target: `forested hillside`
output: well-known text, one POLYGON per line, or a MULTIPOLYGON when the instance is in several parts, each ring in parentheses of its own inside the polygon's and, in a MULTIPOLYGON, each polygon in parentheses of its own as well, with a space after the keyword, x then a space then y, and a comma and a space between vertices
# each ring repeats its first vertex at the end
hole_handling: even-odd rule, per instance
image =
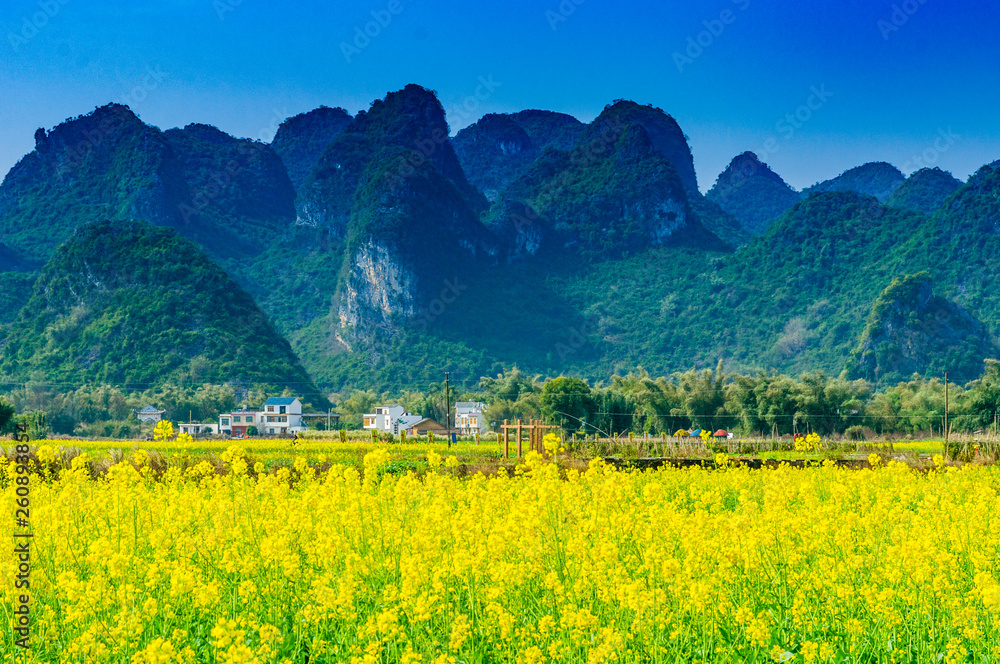
MULTIPOLYGON (((314 380, 321 391, 406 389, 432 381, 446 371, 466 387, 515 365, 527 372, 602 380, 642 368, 657 376, 723 361, 732 370, 856 372, 880 385, 944 368, 971 379, 994 349, 1000 318, 996 281, 1000 218, 998 164, 986 165, 965 184, 934 168, 907 177, 887 162, 871 162, 798 193, 752 153, 739 154, 703 197, 687 137, 664 110, 619 99, 589 123, 541 109, 484 117, 452 138, 443 107, 433 92, 413 84, 387 95, 356 115, 325 107, 286 120, 271 145, 234 137, 200 123, 166 131, 144 124, 125 106, 109 105, 36 134, 36 148, 11 170, 0 187, 0 276, 6 329, 5 372, 61 379, 149 382, 157 375, 224 382, 240 366, 245 381, 284 384, 314 380), (160 290, 153 309, 132 300, 136 284, 113 281, 148 259, 140 242, 98 247, 94 227, 111 234, 105 220, 134 220, 172 229, 170 258, 155 254, 163 265, 214 276, 206 282, 178 278, 180 297, 160 290), (932 296, 918 298, 898 321, 877 316, 893 282, 927 270, 932 296), (291 345, 265 362, 255 339, 225 327, 244 310, 269 346, 291 345), (143 320, 123 337, 122 310, 143 320), (94 264, 106 272, 98 284, 84 277, 94 264), (121 267, 100 256, 84 258, 87 251, 107 251, 121 267), (933 330, 919 324, 928 316, 943 323, 933 330), (61 295, 69 278, 77 300, 61 295)), ((158 272, 148 288, 165 288, 158 272)))

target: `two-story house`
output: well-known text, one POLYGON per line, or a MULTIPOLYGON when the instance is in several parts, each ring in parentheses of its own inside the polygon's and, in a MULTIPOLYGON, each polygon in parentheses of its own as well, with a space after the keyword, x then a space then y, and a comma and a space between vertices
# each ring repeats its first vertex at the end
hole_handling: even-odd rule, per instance
POLYGON ((252 426, 256 428, 259 434, 261 431, 259 414, 255 411, 244 408, 220 415, 220 432, 228 435, 237 436, 242 436, 247 435, 247 429, 252 426))
POLYGON ((296 433, 306 429, 302 422, 302 405, 298 398, 290 397, 271 397, 265 402, 259 415, 261 424, 257 426, 261 433, 275 434, 296 433))
POLYGON ((219 418, 219 430, 222 434, 235 436, 246 435, 248 428, 254 426, 260 435, 276 435, 298 433, 306 429, 302 419, 302 405, 299 399, 294 397, 271 397, 265 402, 260 410, 254 410, 243 408, 239 410, 221 414, 219 418))
POLYGON ((374 429, 383 432, 398 434, 400 430, 407 430, 414 424, 424 419, 423 417, 407 412, 403 406, 396 404, 375 407, 375 413, 363 414, 363 428, 370 430, 374 429))
POLYGON ((487 407, 486 404, 479 402, 457 402, 456 407, 454 421, 454 428, 457 433, 465 435, 486 433, 488 429, 484 413, 487 407))

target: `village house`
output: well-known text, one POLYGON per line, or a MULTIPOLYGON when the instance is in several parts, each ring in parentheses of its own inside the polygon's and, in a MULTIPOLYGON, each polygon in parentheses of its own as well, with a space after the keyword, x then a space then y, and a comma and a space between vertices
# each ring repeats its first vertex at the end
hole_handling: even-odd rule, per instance
POLYGON ((151 422, 155 423, 161 420, 165 410, 160 410, 151 405, 148 405, 138 411, 133 411, 139 421, 143 423, 151 422))
POLYGON ((387 433, 398 434, 400 430, 408 430, 415 424, 426 418, 407 412, 403 406, 396 404, 384 405, 376 408, 374 413, 363 415, 363 428, 367 430, 375 430, 387 433))
POLYGON ((454 421, 454 428, 456 432, 462 435, 481 434, 486 433, 487 429, 484 412, 487 408, 486 404, 479 402, 457 402, 454 421))
POLYGON ((178 423, 178 434, 187 434, 192 436, 207 435, 213 433, 212 425, 203 423, 178 423))
POLYGON ((406 434, 423 436, 430 432, 443 436, 447 435, 447 430, 445 426, 430 418, 420 418, 418 421, 411 423, 403 429, 408 433, 406 434))
POLYGON ((224 414, 220 416, 220 431, 228 435, 235 436, 243 436, 247 435, 247 429, 252 426, 256 428, 258 433, 260 432, 259 419, 259 414, 255 411, 249 410, 244 407, 239 410, 224 414))
POLYGON ((225 435, 236 436, 247 435, 247 431, 252 425, 259 434, 272 434, 277 435, 298 433, 307 429, 303 422, 302 404, 297 397, 272 397, 265 401, 260 411, 244 408, 219 415, 219 432, 225 435))
POLYGON ((257 427, 263 433, 275 434, 297 433, 306 429, 302 421, 302 405, 298 398, 290 397, 271 397, 264 403, 263 410, 260 414, 262 426, 257 427))

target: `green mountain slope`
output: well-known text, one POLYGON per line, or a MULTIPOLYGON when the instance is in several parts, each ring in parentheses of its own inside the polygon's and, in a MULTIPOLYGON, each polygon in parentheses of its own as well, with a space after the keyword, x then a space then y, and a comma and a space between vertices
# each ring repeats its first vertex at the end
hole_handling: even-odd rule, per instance
POLYGON ((590 128, 579 147, 568 153, 550 150, 531 166, 528 172, 505 190, 503 203, 494 206, 494 217, 501 213, 508 200, 522 201, 544 220, 545 232, 557 238, 559 244, 588 259, 634 253, 651 247, 678 244, 719 248, 724 244, 704 226, 691 209, 684 187, 673 166, 655 147, 645 130, 638 124, 619 125, 599 119, 590 128))
POLYGON ((326 405, 285 340, 276 333, 250 296, 193 244, 177 236, 174 231, 137 222, 103 222, 81 226, 44 267, 32 295, 11 327, 3 348, 2 372, 21 380, 33 375, 43 375, 47 381, 74 384, 97 382, 143 389, 170 383, 238 383, 278 390, 290 387, 318 407, 326 405))
POLYGON ((950 196, 962 186, 962 182, 955 178, 950 174, 938 168, 925 168, 914 173, 891 194, 884 202, 888 206, 908 209, 932 215, 945 201, 950 196))
POLYGON ((10 172, 0 188, 0 321, 7 338, 3 371, 19 378, 37 370, 72 380, 151 382, 163 374, 177 380, 308 382, 286 345, 274 361, 259 358, 284 335, 305 369, 325 388, 401 389, 438 379, 444 370, 466 384, 515 364, 528 373, 570 373, 598 380, 642 367, 658 375, 724 360, 732 369, 841 372, 864 342, 868 317, 893 281, 927 269, 935 282, 931 310, 952 312, 957 331, 983 324, 966 353, 937 353, 933 338, 906 342, 932 351, 908 355, 907 363, 876 363, 870 375, 883 382, 911 370, 939 370, 933 360, 971 366, 1000 328, 1000 164, 987 165, 963 185, 936 171, 920 171, 906 181, 890 164, 867 164, 819 185, 802 199, 751 154, 736 158, 707 197, 699 194, 691 154, 681 128, 663 110, 617 101, 587 126, 561 114, 533 111, 487 117, 451 141, 442 106, 431 91, 412 85, 383 98, 348 122, 334 108, 290 119, 273 146, 233 138, 207 125, 162 131, 142 123, 124 107, 110 105, 35 136, 37 147, 10 172), (135 217, 154 223, 124 232, 102 220, 135 217), (252 311, 250 328, 263 342, 246 339, 237 311, 252 311), (167 270, 194 261, 198 282, 167 270), (172 245, 168 256, 149 248, 150 237, 172 245), (230 346, 252 349, 253 359, 229 353, 230 346), (166 291, 167 278, 176 279, 180 295, 166 291), (289 167, 297 180, 314 163, 296 193, 289 167), (493 188, 490 204, 476 187, 493 188), (51 259, 35 288, 39 265, 51 259), (30 299, 37 315, 21 307, 30 299))
POLYGON ((29 259, 44 261, 79 225, 105 218, 141 218, 160 225, 179 226, 181 218, 177 205, 188 200, 188 191, 178 162, 162 132, 144 124, 125 106, 111 103, 89 114, 66 121, 49 132, 36 131, 36 149, 27 155, 8 173, 0 187, 0 239, 29 259))
POLYGON ((848 170, 836 177, 826 181, 818 183, 804 190, 804 194, 841 191, 849 191, 874 197, 883 202, 905 181, 905 176, 895 167, 885 162, 872 162, 848 170))
POLYGON ((752 152, 746 152, 735 157, 720 175, 712 189, 706 194, 706 198, 715 203, 738 220, 748 232, 755 234, 763 233, 769 224, 803 198, 786 183, 752 152))
POLYGON ((190 124, 184 128, 167 130, 164 134, 179 165, 190 196, 189 201, 176 202, 180 218, 177 228, 182 235, 194 240, 220 257, 232 257, 242 260, 248 255, 259 254, 263 247, 288 228, 295 214, 293 188, 280 158, 269 146, 255 141, 234 138, 212 126, 200 124, 190 124))
POLYGON ((59 125, 50 132, 37 131, 35 150, 24 157, 7 175, 0 187, 0 240, 30 260, 43 261, 81 225, 107 219, 138 219, 158 225, 172 227, 219 257, 239 257, 259 253, 266 240, 285 229, 294 219, 293 192, 280 158, 267 146, 253 141, 236 139, 204 124, 163 132, 140 121, 125 105, 109 104, 59 125))
POLYGON ((875 302, 858 346, 852 353, 852 359, 849 364, 851 373, 874 382, 895 383, 909 379, 915 373, 942 375, 947 370, 952 380, 962 384, 982 375, 984 359, 997 357, 1000 350, 984 325, 955 303, 933 294, 931 278, 927 272, 895 279, 879 296, 875 302))
POLYGON ((548 148, 571 152, 585 132, 585 125, 569 115, 539 110, 527 110, 512 114, 488 114, 472 125, 461 130, 452 141, 457 156, 470 182, 481 190, 491 202, 496 200, 500 191, 525 172, 536 159, 548 148))
POLYGON ((351 122, 352 116, 343 109, 322 106, 317 109, 288 118, 281 123, 270 145, 283 161, 293 185, 297 190, 302 186, 325 149, 351 122))
POLYGON ((385 147, 395 147, 406 151, 407 158, 399 167, 398 176, 403 179, 424 162, 429 162, 463 194, 469 206, 477 211, 486 207, 486 200, 467 180, 448 137, 449 132, 443 108, 433 92, 412 84, 374 102, 369 110, 360 112, 343 131, 327 147, 301 189, 297 205, 299 219, 304 222, 329 228, 335 234, 341 236, 345 233, 356 189, 371 160, 385 147))

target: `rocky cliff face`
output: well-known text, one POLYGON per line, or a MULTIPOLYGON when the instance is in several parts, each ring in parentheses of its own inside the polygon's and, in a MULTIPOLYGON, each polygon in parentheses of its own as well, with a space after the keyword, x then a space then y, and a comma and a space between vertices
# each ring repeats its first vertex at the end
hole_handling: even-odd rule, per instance
POLYGON ((408 319, 418 315, 418 280, 414 270, 406 266, 391 249, 370 238, 365 243, 355 249, 351 256, 345 285, 338 310, 338 317, 341 328, 352 328, 351 336, 366 339, 381 337, 391 333, 408 319))
POLYGON ((925 272, 893 280, 875 302, 858 346, 854 351, 851 366, 852 373, 875 382, 890 383, 908 378, 914 373, 935 375, 948 370, 953 381, 965 383, 981 374, 984 359, 996 357, 1000 350, 984 325, 958 304, 934 295, 930 275, 925 272))
POLYGON ((419 315, 449 282, 495 262, 500 252, 499 244, 468 207, 464 195, 455 185, 428 162, 417 167, 406 177, 400 177, 400 165, 408 163, 406 149, 390 148, 379 153, 362 175, 348 225, 343 281, 337 316, 343 330, 340 334, 347 344, 384 339, 419 315))
POLYGON ((715 184, 705 197, 717 204, 724 210, 738 219, 745 229, 756 235, 763 233, 771 222, 789 209, 801 199, 801 195, 787 184, 752 152, 746 152, 734 158, 728 166, 719 176, 715 184))

